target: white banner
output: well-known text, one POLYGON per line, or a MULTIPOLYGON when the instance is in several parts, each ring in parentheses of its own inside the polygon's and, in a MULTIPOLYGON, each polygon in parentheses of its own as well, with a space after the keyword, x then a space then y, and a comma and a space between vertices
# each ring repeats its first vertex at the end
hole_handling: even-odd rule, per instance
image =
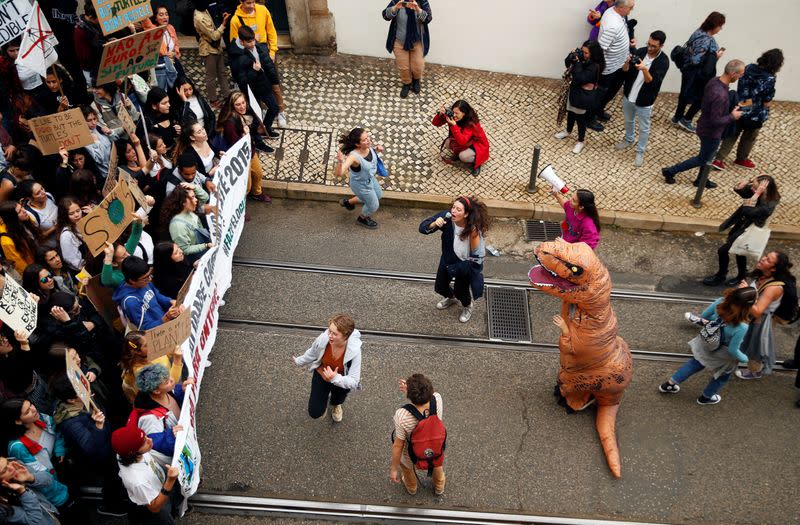
POLYGON ((184 496, 188 498, 196 492, 200 479, 201 450, 197 441, 195 413, 206 362, 215 342, 218 325, 218 310, 224 295, 231 283, 233 253, 243 230, 246 199, 246 188, 251 157, 250 137, 246 135, 227 151, 221 160, 215 178, 217 189, 209 203, 218 207, 215 223, 210 227, 212 239, 217 244, 200 259, 183 305, 192 312, 190 337, 183 343, 183 359, 189 371, 189 376, 195 378, 195 385, 187 388, 182 406, 179 424, 185 429, 177 435, 172 464, 181 470, 178 478, 184 496))

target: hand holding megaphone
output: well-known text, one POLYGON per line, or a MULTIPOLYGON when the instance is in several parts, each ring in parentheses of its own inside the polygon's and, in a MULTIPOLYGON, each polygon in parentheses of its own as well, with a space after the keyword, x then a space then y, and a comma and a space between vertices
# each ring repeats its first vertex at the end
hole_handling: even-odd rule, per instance
POLYGON ((548 164, 539 172, 538 177, 541 178, 550 184, 554 190, 553 192, 559 192, 563 194, 568 194, 569 189, 563 180, 557 176, 554 170, 550 164, 548 164))

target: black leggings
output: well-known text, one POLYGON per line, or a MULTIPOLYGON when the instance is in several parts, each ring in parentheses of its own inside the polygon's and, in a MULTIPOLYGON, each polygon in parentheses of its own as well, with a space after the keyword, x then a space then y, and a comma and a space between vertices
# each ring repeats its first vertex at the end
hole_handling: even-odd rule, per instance
MULTIPOLYGON (((717 275, 726 276, 727 274, 730 258, 729 250, 736 238, 729 236, 725 244, 724 244, 718 249, 719 269, 717 275)), ((747 272, 747 260, 745 256, 739 255, 735 256, 737 267, 737 277, 744 278, 747 272)))
POLYGON ((471 283, 469 277, 456 277, 453 288, 451 285, 452 278, 447 270, 446 265, 440 263, 437 273, 434 288, 436 292, 446 298, 457 298, 464 308, 468 306, 472 303, 470 288, 471 283))
POLYGON ((344 389, 324 380, 315 369, 312 373, 312 378, 311 391, 308 403, 308 413, 311 418, 316 419, 323 415, 327 407, 329 401, 334 406, 342 404, 345 400, 349 392, 349 389, 344 389))
POLYGON ((567 114, 567 127, 566 129, 568 133, 571 133, 576 122, 578 126, 578 140, 582 143, 585 139, 586 131, 587 127, 588 113, 578 114, 568 111, 567 114))

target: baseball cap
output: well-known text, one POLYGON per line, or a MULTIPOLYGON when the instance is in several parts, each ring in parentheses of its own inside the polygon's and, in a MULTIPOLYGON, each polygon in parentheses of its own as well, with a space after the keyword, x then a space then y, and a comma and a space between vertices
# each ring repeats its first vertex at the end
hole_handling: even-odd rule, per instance
POLYGON ((135 455, 145 442, 146 438, 145 434, 140 428, 133 426, 126 426, 116 430, 112 433, 111 440, 112 447, 117 454, 123 457, 135 455))

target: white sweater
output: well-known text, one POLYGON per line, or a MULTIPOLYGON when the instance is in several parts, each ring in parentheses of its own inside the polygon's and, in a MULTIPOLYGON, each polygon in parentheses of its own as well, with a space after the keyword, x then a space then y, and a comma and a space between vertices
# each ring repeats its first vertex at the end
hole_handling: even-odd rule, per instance
POLYGON ((603 50, 606 66, 602 74, 607 75, 619 70, 624 64, 629 53, 630 41, 626 21, 613 7, 605 11, 602 17, 598 39, 598 43, 603 50))

